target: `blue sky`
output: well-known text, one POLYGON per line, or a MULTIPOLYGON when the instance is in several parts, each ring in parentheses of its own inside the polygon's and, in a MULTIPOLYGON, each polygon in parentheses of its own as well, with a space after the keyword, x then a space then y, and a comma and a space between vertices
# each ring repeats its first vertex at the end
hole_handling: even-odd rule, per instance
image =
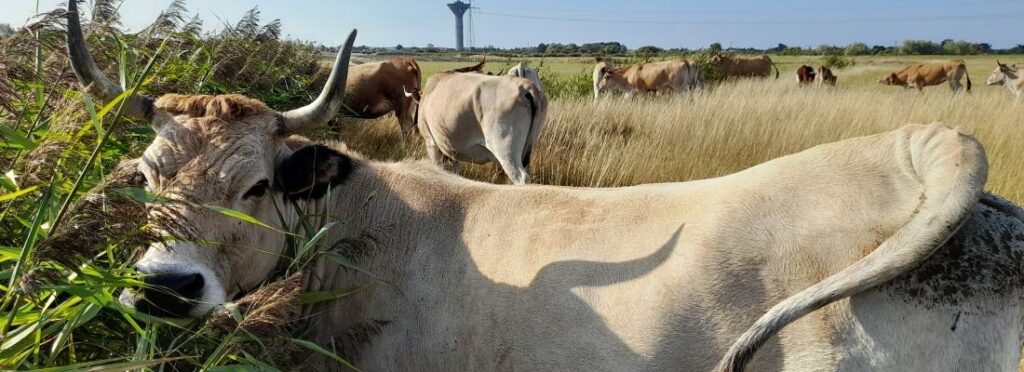
MULTIPOLYGON (((589 0, 519 0, 515 1, 475 0, 475 45, 504 47, 533 46, 542 42, 580 43, 600 41, 619 41, 631 48, 647 45, 696 48, 718 41, 725 46, 770 48, 778 43, 794 46, 816 46, 823 43, 842 45, 857 41, 886 46, 907 39, 943 40, 948 38, 991 43, 998 49, 1024 43, 1024 0, 864 0, 837 2, 818 0, 772 1, 737 0, 725 1, 659 0, 635 1, 589 0)), ((247 0, 211 1, 189 0, 186 6, 203 17, 207 29, 217 29, 225 22, 234 23, 249 8, 259 6, 264 21, 280 18, 288 37, 331 45, 338 44, 350 28, 360 29, 358 45, 454 46, 454 18, 443 1, 421 0, 375 0, 353 1, 303 0, 247 0)), ((125 27, 136 30, 152 21, 171 0, 127 0, 121 7, 125 27)), ((37 0, 4 0, 0 22, 20 26, 34 13, 37 0)), ((39 0, 41 10, 51 10, 64 0, 39 0)))

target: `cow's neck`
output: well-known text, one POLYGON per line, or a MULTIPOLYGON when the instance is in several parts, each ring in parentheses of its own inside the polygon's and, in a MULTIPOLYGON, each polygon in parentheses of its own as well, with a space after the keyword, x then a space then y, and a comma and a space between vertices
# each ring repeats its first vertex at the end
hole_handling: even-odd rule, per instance
MULTIPOLYGON (((345 184, 334 189, 330 198, 321 202, 339 223, 332 234, 321 243, 335 257, 318 260, 305 287, 308 292, 357 287, 364 287, 359 293, 330 303, 316 305, 305 310, 313 327, 317 328, 312 336, 322 342, 330 341, 355 348, 396 317, 409 300, 403 297, 410 271, 417 269, 417 263, 410 260, 424 250, 441 250, 445 247, 427 247, 418 240, 427 235, 457 236, 459 224, 448 221, 462 214, 464 204, 476 193, 485 192, 488 186, 466 181, 422 163, 387 164, 361 161, 352 176, 345 184), (356 268, 344 266, 349 263, 356 268)), ((444 252, 429 252, 440 256, 444 252)))

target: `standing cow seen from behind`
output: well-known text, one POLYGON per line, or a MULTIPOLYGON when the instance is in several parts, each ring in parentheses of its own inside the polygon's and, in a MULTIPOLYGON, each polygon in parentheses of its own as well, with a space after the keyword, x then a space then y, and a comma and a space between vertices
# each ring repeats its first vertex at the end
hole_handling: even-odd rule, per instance
POLYGON ((797 69, 797 74, 798 80, 800 87, 804 87, 813 84, 816 74, 812 66, 803 65, 797 69))
POLYGON ((425 85, 420 103, 418 127, 425 144, 429 158, 439 164, 449 164, 457 174, 459 162, 484 163, 497 162, 513 184, 526 184, 529 178, 526 169, 530 164, 532 150, 544 125, 548 103, 540 85, 539 75, 533 70, 522 64, 515 66, 506 76, 493 76, 479 73, 482 63, 477 66, 439 73, 431 77, 425 85))

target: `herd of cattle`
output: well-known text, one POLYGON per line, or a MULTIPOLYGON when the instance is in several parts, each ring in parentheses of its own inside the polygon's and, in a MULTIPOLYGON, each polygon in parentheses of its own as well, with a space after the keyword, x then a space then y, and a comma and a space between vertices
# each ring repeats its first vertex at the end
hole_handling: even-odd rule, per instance
MULTIPOLYGON (((547 108, 537 75, 522 64, 500 78, 463 69, 431 76, 422 90, 411 80, 397 93, 373 83, 374 68, 389 76, 420 76, 416 63, 397 61, 349 69, 354 30, 341 48, 322 94, 306 106, 281 113, 243 95, 165 95, 156 100, 139 94, 125 97, 125 114, 150 122, 157 136, 140 157, 121 164, 142 174, 152 192, 185 202, 148 205, 152 227, 172 237, 182 225, 193 239, 167 239, 148 247, 136 266, 146 287, 122 291, 120 302, 139 311, 166 317, 195 318, 266 282, 287 257, 287 235, 232 219, 202 205, 219 205, 289 229, 301 225, 317 230, 336 220, 318 242, 329 249, 307 269, 302 289, 315 292, 368 286, 342 299, 303 307, 305 336, 369 371, 444 370, 742 371, 747 366, 756 371, 953 371, 957 370, 1016 371, 1024 335, 1024 209, 983 191, 988 169, 983 146, 972 137, 941 125, 910 125, 895 131, 823 145, 718 179, 608 189, 498 185, 469 181, 422 162, 381 162, 364 159, 335 144, 316 143, 297 134, 324 125, 341 110, 347 92, 378 93, 388 101, 349 100, 348 109, 368 115, 387 109, 409 110, 403 99, 419 101, 419 109, 400 120, 407 131, 417 124, 433 159, 476 161, 494 154, 516 184, 526 182, 524 167, 547 108)), ((69 5, 67 42, 73 70, 89 93, 106 102, 121 98, 124 90, 104 75, 87 51, 74 0, 69 5)), ((599 65, 604 86, 618 88, 652 76, 647 65, 616 70, 599 65)), ((651 64, 677 69, 657 80, 692 86, 691 63, 651 64)), ((311 357, 308 369, 334 370, 331 359, 311 357)))
MULTIPOLYGON (((376 118, 394 112, 403 131, 408 132, 418 129, 425 142, 429 158, 439 164, 449 164, 457 174, 459 161, 476 163, 497 162, 515 185, 527 183, 530 155, 545 122, 547 103, 538 73, 523 63, 516 65, 504 77, 483 73, 484 62, 432 76, 421 91, 422 72, 416 61, 404 57, 354 65, 350 69, 343 112, 358 118, 376 118)), ((604 92, 620 92, 627 98, 637 94, 685 92, 703 87, 705 83, 704 70, 691 59, 639 63, 616 69, 606 62, 598 62, 593 71, 593 89, 595 100, 604 92)), ((947 82, 955 93, 962 89, 961 78, 967 77, 966 91, 973 86, 963 60, 955 60, 944 63, 910 64, 879 79, 879 83, 918 89, 947 82)), ((723 74, 725 79, 770 77, 774 67, 776 79, 780 73, 769 56, 746 58, 718 55, 709 58, 709 64, 723 74)), ((838 78, 828 66, 822 65, 817 69, 803 64, 796 72, 800 87, 807 86, 817 81, 824 85, 835 86, 838 78)), ((1016 67, 999 64, 989 79, 988 85, 1006 85, 1018 98, 1024 88, 1024 79, 1018 78, 1016 67)))

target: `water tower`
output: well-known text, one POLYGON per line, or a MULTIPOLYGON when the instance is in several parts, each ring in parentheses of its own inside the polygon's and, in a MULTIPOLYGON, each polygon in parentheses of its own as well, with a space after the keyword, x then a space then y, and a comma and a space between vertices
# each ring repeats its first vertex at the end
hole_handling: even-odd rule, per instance
POLYGON ((455 16, 456 24, 456 50, 460 51, 464 51, 464 28, 463 17, 467 10, 471 10, 471 5, 460 0, 457 1, 446 5, 448 6, 455 16))

